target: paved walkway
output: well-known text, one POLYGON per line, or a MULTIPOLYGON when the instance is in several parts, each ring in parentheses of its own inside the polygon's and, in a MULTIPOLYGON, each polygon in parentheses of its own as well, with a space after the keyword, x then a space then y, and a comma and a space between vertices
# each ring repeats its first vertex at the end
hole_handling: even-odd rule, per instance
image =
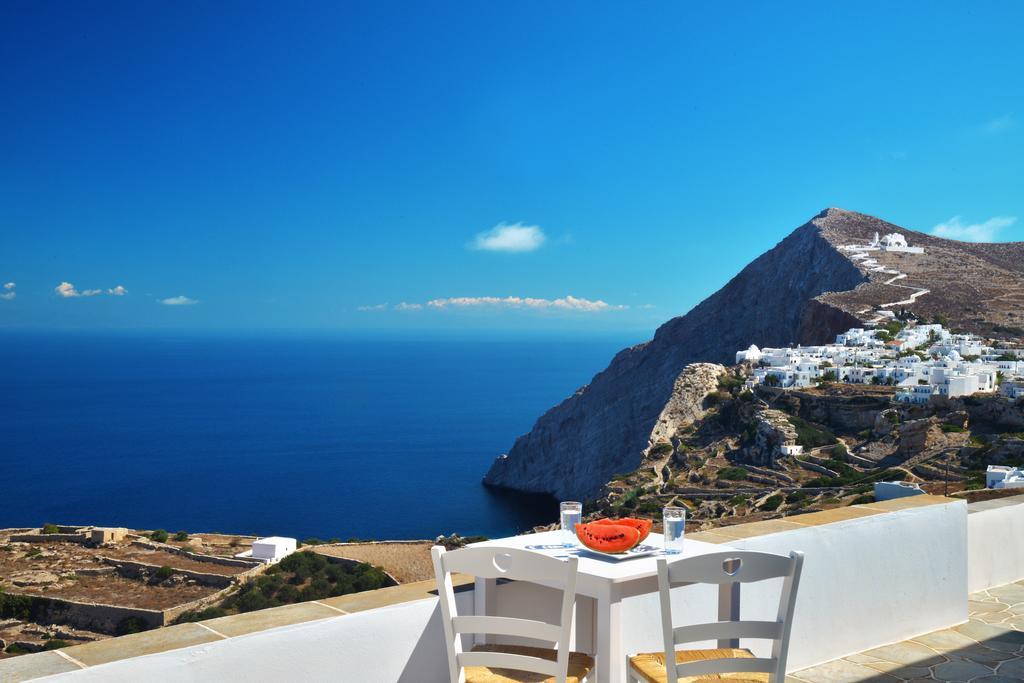
POLYGON ((931 633, 906 641, 867 651, 803 670, 786 677, 794 683, 839 683, 921 681, 944 681, 962 683, 1018 683, 1024 679, 1024 580, 971 595, 969 603, 969 621, 957 627, 931 633))

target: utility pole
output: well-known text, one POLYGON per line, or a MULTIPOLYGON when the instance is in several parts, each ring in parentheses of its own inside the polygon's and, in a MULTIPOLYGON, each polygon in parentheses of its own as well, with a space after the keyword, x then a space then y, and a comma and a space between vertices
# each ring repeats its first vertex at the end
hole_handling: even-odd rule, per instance
POLYGON ((944 461, 945 466, 944 481, 944 496, 948 496, 949 470, 949 454, 947 451, 944 461))

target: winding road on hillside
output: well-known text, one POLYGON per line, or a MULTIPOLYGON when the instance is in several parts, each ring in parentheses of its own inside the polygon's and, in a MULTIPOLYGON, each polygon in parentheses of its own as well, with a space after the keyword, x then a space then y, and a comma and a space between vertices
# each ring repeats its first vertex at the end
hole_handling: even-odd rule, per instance
MULTIPOLYGON (((913 290, 908 298, 896 301, 881 304, 876 307, 868 307, 857 312, 857 316, 863 316, 872 312, 873 308, 887 309, 894 306, 913 304, 920 297, 929 293, 929 289, 903 285, 893 284, 898 280, 904 279, 908 276, 903 272, 880 265, 876 259, 867 257, 868 247, 860 245, 845 245, 842 249, 855 252, 850 258, 855 264, 868 268, 869 272, 878 272, 894 276, 881 284, 913 290)), ((888 317, 882 313, 877 313, 874 318, 864 320, 864 324, 873 325, 888 317)))

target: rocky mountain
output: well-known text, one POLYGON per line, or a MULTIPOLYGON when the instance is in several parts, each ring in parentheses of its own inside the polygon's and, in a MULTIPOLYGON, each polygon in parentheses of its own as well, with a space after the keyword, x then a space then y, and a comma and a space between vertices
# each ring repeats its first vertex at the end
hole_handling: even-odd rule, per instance
POLYGON ((487 485, 551 494, 560 498, 593 499, 615 474, 634 471, 652 446, 699 415, 723 368, 707 365, 686 369, 689 364, 701 361, 732 364, 735 351, 755 343, 761 346, 825 343, 844 330, 879 318, 884 311, 905 309, 926 317, 945 316, 950 325, 983 334, 1001 332, 999 337, 1024 333, 1024 243, 976 244, 948 240, 908 230, 864 214, 831 208, 820 213, 748 265, 726 285, 685 314, 661 325, 651 341, 623 350, 587 385, 540 417, 532 430, 517 439, 509 453, 498 457, 483 480, 487 485), (902 233, 910 245, 925 247, 923 254, 872 251, 867 259, 847 247, 868 244, 876 234, 902 233))

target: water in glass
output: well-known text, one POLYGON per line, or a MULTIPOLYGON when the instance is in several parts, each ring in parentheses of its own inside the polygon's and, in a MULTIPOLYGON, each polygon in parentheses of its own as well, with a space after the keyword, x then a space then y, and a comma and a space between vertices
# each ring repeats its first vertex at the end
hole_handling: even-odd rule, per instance
POLYGON ((565 543, 571 545, 576 543, 576 537, 575 528, 576 524, 581 522, 582 518, 582 503, 575 501, 568 501, 560 503, 560 517, 562 534, 565 538, 565 543))
POLYGON ((667 553, 678 553, 682 551, 684 538, 686 509, 679 507, 665 507, 663 513, 663 524, 664 548, 667 553))

